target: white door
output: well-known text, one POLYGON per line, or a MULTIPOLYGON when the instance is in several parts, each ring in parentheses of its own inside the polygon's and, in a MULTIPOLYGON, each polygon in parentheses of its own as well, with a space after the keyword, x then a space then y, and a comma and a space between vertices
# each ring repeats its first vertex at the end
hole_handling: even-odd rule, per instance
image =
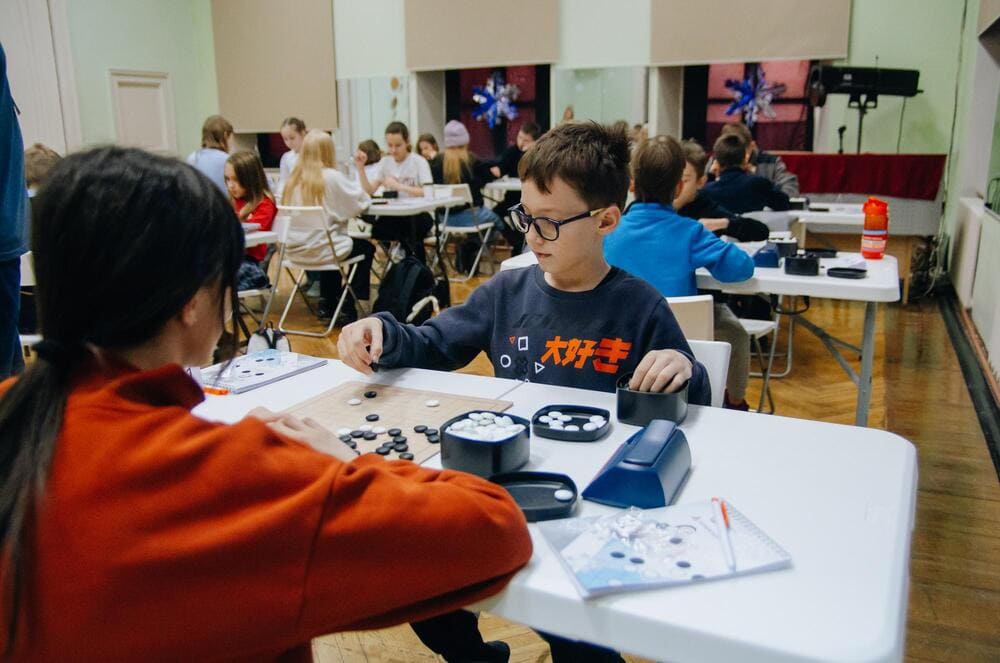
POLYGON ((19 122, 26 147, 39 141, 64 155, 67 150, 67 142, 52 26, 48 2, 36 0, 0 0, 0 38, 6 54, 8 77, 14 99, 20 110, 19 122))
POLYGON ((173 154, 177 151, 172 92, 169 75, 160 72, 127 71, 111 70, 110 75, 117 144, 138 147, 162 154, 173 154))

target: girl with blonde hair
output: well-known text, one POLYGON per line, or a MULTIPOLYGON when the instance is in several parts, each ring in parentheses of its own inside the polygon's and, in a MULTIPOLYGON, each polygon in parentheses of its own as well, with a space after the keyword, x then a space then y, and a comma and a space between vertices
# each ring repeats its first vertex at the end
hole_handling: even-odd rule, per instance
MULTIPOLYGON (((357 256, 363 256, 351 284, 354 293, 363 300, 369 297, 371 264, 375 249, 371 243, 361 240, 355 241, 347 233, 347 221, 363 212, 369 206, 370 198, 357 182, 351 180, 335 169, 335 153, 333 140, 328 132, 313 129, 304 138, 299 156, 283 192, 282 203, 293 206, 322 206, 325 212, 336 256, 330 255, 330 245, 323 231, 290 231, 286 251, 298 263, 312 266, 329 265, 336 259, 343 260, 357 256)), ((320 276, 320 293, 319 314, 321 318, 330 317, 342 292, 340 271, 321 271, 320 276)), ((342 325, 357 319, 355 302, 349 297, 338 321, 342 325)))

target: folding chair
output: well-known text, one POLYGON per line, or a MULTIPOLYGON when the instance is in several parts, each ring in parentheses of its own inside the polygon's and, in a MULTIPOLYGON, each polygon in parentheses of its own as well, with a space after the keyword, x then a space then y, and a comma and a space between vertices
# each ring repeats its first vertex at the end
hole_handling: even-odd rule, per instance
POLYGON ((669 297, 665 298, 668 305, 675 317, 686 339, 693 340, 714 341, 714 301, 711 295, 697 295, 693 296, 669 297))
POLYGON ((365 259, 362 255, 344 260, 337 259, 334 241, 334 228, 328 223, 324 209, 318 206, 278 206, 278 215, 275 220, 274 229, 278 236, 278 275, 275 282, 275 288, 283 268, 293 282, 293 287, 278 323, 278 329, 284 333, 316 337, 325 337, 331 334, 349 293, 360 307, 361 303, 350 285, 359 264, 365 259), (308 304, 304 293, 299 289, 299 284, 307 271, 339 271, 344 284, 340 298, 326 330, 320 333, 301 329, 292 329, 284 325, 296 293, 308 304), (301 232, 319 233, 327 245, 331 256, 331 262, 323 265, 303 264, 296 262, 295 257, 288 257, 289 249, 293 251, 298 246, 287 243, 290 230, 301 232))
MULTIPOLYGON (((33 269, 33 255, 30 250, 21 256, 20 261, 20 287, 32 287, 36 285, 35 277, 33 269)), ((40 342, 43 337, 39 334, 19 334, 19 342, 25 359, 30 358, 33 346, 40 342)))
POLYGON ((727 380, 731 347, 728 342, 695 340, 690 340, 689 344, 696 360, 704 366, 707 372, 712 392, 711 407, 722 407, 724 394, 727 380))
MULTIPOLYGON (((440 240, 442 248, 446 246, 450 238, 455 237, 462 239, 475 235, 480 239, 480 248, 467 274, 460 277, 451 278, 452 281, 463 282, 472 278, 477 272, 479 264, 485 253, 488 253, 491 261, 496 267, 499 263, 489 244, 494 228, 492 222, 478 224, 470 226, 457 226, 449 225, 447 214, 440 230, 440 240)), ((462 198, 463 202, 471 206, 473 202, 470 186, 466 184, 438 186, 434 189, 450 190, 450 195, 462 198)))
POLYGON ((760 373, 751 372, 751 376, 763 378, 763 382, 757 412, 774 414, 775 410, 774 402, 770 387, 771 371, 773 364, 777 342, 777 333, 781 316, 776 316, 776 321, 739 318, 741 325, 750 337, 754 352, 760 367, 760 373), (765 355, 759 339, 773 333, 770 345, 770 349, 765 362, 765 355), (765 412, 763 409, 766 397, 770 410, 765 412))

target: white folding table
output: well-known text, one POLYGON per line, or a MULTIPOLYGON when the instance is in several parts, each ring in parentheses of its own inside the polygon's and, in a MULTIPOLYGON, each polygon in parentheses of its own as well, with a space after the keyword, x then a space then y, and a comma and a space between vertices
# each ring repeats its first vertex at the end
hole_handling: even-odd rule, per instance
MULTIPOLYGON (((902 660, 906 619, 909 551, 914 514, 917 466, 914 447, 904 439, 885 431, 693 406, 682 425, 692 450, 692 471, 678 501, 688 502, 723 496, 792 555, 791 569, 687 586, 621 594, 584 601, 536 527, 532 526, 533 558, 503 592, 472 607, 566 637, 577 638, 658 660, 769 662, 885 662, 902 660)), ((545 404, 570 403, 602 407, 612 412, 612 430, 605 439, 592 443, 566 443, 532 436, 528 469, 570 474, 581 491, 620 444, 639 429, 614 421, 614 394, 415 369, 383 371, 369 379, 332 360, 327 366, 239 396, 210 396, 194 412, 209 419, 233 422, 257 404, 282 410, 350 379, 512 400, 511 413, 527 417, 545 404)), ((581 500, 574 515, 612 513, 610 508, 581 500)), ((426 464, 439 467, 438 456, 426 464)))
MULTIPOLYGON (((778 295, 819 297, 852 301, 861 301, 866 303, 861 347, 841 341, 799 314, 795 315, 795 322, 817 336, 858 387, 855 424, 859 426, 867 425, 870 404, 876 315, 878 303, 899 301, 898 269, 895 257, 885 256, 882 260, 866 260, 867 276, 858 280, 836 278, 826 275, 825 270, 852 254, 838 254, 838 259, 821 259, 821 274, 817 276, 799 276, 785 274, 782 268, 755 268, 753 277, 740 283, 723 283, 716 280, 703 267, 696 272, 697 287, 706 290, 718 290, 735 294, 753 294, 762 293, 778 295), (839 349, 844 348, 860 356, 861 371, 857 373, 839 349)), ((537 257, 530 251, 503 261, 500 270, 513 269, 537 264, 537 257)))

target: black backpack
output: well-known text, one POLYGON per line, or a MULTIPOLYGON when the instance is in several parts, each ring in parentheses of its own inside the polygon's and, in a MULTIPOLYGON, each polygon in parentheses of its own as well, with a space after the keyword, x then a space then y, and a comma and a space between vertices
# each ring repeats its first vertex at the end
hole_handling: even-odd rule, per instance
MULTIPOLYGON (((449 284, 447 278, 435 278, 428 266, 410 254, 390 268, 379 286, 378 296, 373 308, 373 312, 389 312, 400 322, 406 322, 415 304, 426 297, 435 295, 441 308, 450 306, 449 284)), ((419 325, 431 317, 434 308, 428 304, 409 322, 419 325)))

